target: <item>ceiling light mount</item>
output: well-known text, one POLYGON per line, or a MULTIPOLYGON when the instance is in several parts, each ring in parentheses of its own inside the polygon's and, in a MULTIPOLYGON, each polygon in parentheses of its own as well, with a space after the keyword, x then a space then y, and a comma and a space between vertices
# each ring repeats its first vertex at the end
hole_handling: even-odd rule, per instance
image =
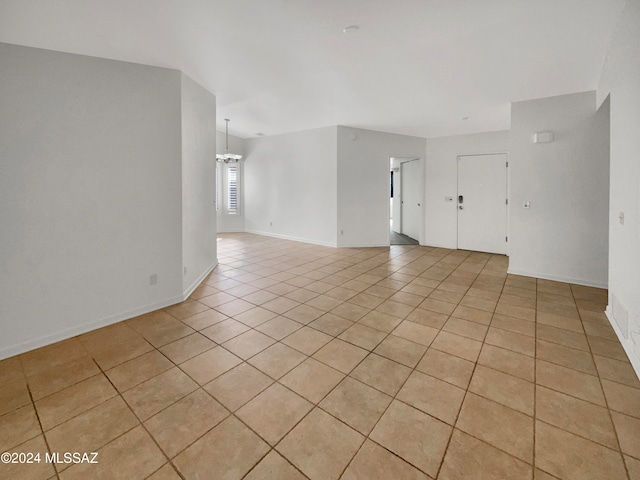
POLYGON ((228 126, 230 119, 225 118, 226 127, 225 132, 225 154, 216 154, 216 160, 220 162, 229 163, 236 163, 242 159, 242 155, 233 154, 229 153, 228 132, 228 126))

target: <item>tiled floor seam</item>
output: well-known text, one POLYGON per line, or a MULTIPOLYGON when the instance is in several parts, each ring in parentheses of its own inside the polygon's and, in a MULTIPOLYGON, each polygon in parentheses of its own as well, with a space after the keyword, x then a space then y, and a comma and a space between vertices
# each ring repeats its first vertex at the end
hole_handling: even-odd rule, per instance
MULTIPOLYGON (((412 369, 411 367, 411 371, 409 375, 405 381, 400 388, 392 398, 397 400, 396 396, 397 398, 398 393, 403 387, 410 375, 418 369, 416 368, 419 363, 419 362, 415 364, 415 365, 412 369)), ((370 356, 373 351, 376 347, 375 346, 371 349, 367 349, 368 352, 366 356, 362 361, 363 361, 370 356)), ((381 343, 391 335, 392 335, 393 331, 393 330, 390 332, 384 332, 387 334, 381 342, 378 342, 378 346, 381 343)), ((446 456, 446 449, 441 460, 439 468, 442 468, 442 465, 446 456)), ((345 469, 342 473, 344 473, 351 463, 357 454, 356 452, 356 455, 353 455, 349 463, 345 469)), ((373 268, 369 268, 367 271, 366 269, 362 271, 362 273, 370 271, 375 269, 379 267, 376 266, 371 267, 373 268)), ((382 265, 384 262, 381 261, 379 262, 376 260, 377 263, 371 263, 371 265, 382 265)), ((474 367, 472 374, 474 373, 478 363, 476 358, 476 360, 474 363, 474 367)), ((466 396, 467 391, 468 393, 470 383, 467 383, 467 386, 465 390, 465 398, 466 396)), ((236 268, 241 268, 242 266, 242 265, 235 262, 235 261, 231 263, 234 263, 236 266, 236 268)), ((457 423, 459 415, 460 415, 460 410, 459 408, 457 414, 454 426, 456 422, 457 423)), ((337 385, 332 388, 325 396, 330 394, 337 386, 337 385)), ((421 357, 421 359, 423 358, 427 351, 431 348, 433 347, 429 346, 425 352, 421 357)), ((441 260, 451 253, 450 251, 448 254, 441 257, 439 261, 441 260)), ((314 407, 320 408, 322 408, 318 406, 319 402, 318 403, 314 403, 314 407)), ((233 269, 235 267, 230 267, 230 268, 225 270, 225 271, 229 271, 233 269)), ((476 273, 476 276, 473 278, 477 278, 477 276, 483 271, 481 270, 480 272, 476 273)), ((466 291, 467 293, 470 287, 468 284, 466 287, 466 291)), ((336 336, 332 335, 330 336, 334 339, 338 337, 340 336, 338 335, 336 336)), ((210 348, 215 348, 215 346, 218 346, 217 342, 214 342, 214 346, 210 348)), ((383 280, 391 276, 391 274, 384 277, 383 276, 383 280)), ((250 330, 251 329, 256 330, 256 328, 254 327, 248 326, 250 330)), ((357 368, 357 364, 351 371, 348 375, 350 375, 353 370, 353 369, 357 368)), ((176 362, 171 361, 172 365, 179 365, 175 363, 176 362)), ((534 374, 534 385, 538 385, 535 382, 536 379, 534 374)), ((400 458, 405 462, 409 463, 402 457, 398 457, 400 458)), ((433 266, 437 266, 437 263, 439 262, 436 262, 431 265, 433 266)), ((405 267, 402 267, 394 271, 396 272, 400 270, 405 267)), ((534 419, 535 417, 535 403, 534 404, 534 419)), ((312 355, 306 355, 307 358, 312 357, 312 355)), ((313 262, 315 262, 318 260, 314 258, 315 259, 311 261, 313 262)), ((275 342, 280 342, 282 339, 281 340, 273 339, 277 341, 275 342)), ((486 267, 487 262, 486 259, 484 263, 486 267)), ((439 280, 439 286, 443 282, 439 280)), ((155 346, 154 349, 159 350, 160 348, 161 347, 156 348, 155 346)), ((504 278, 503 281, 503 288, 505 284, 504 278)), ((340 420, 340 419, 336 419, 342 423, 345 423, 340 420)), ((462 261, 461 261, 457 264, 458 266, 460 265, 462 261)), ((485 331, 484 339, 486 339, 486 333, 485 331)), ((536 356, 534 352, 534 358, 537 358, 537 354, 536 356)), ((455 271, 457 267, 452 267, 454 268, 453 271, 455 271)), ((461 407, 464 402, 464 397, 461 405, 461 407)), ((379 280, 376 284, 381 282, 382 280, 379 280)), ((490 324, 487 329, 487 331, 488 331, 491 324, 490 324)), ((331 414, 330 414, 333 418, 337 418, 331 414)), ((459 302, 455 305, 459 305, 461 303, 459 302)), ((364 442, 360 446, 361 449, 364 442)), ((260 459, 259 458, 258 463, 262 460, 260 459)), ((369 309, 370 311, 376 309, 369 309)), ((223 345, 223 349, 225 349, 226 351, 226 349, 223 345)), ((590 352, 592 356, 593 358, 593 356, 592 352, 590 352)), ((601 384, 601 389, 602 387, 602 382, 600 382, 601 384)), ((534 442, 535 440, 535 433, 534 435, 534 442)), ((451 439, 451 437, 449 437, 449 442, 451 439)), ((535 450, 535 443, 534 445, 534 452, 535 450)), ((384 414, 383 412, 383 415, 380 417, 381 419, 384 414)), ((268 267, 268 265, 265 265, 265 267, 268 267)), ((386 270, 390 271, 392 270, 388 269, 386 270)), ((396 293, 398 291, 400 291, 396 289, 396 293)), ((306 302, 302 303, 304 304, 308 303, 306 302)), ((119 392, 118 394, 121 396, 122 396, 119 392)), ((209 395, 213 397, 213 395, 209 394, 209 395)), ((290 463, 288 460, 288 459, 285 460, 290 463)), ((32 398, 32 403, 34 403, 33 400, 32 398)), ((414 307, 414 311, 415 309, 417 307, 414 307)), ((441 329, 437 329, 440 331, 441 331, 441 329)), ((537 347, 537 342, 536 344, 536 349, 537 347)), ((127 361, 131 360, 133 359, 129 359, 127 361)), ((534 372, 535 372, 535 366, 534 368, 534 372)), ((611 410, 610 412, 610 417, 611 415, 611 410)), ((306 416, 306 414, 304 418, 303 416, 303 420, 306 416)), ((308 262, 306 263, 310 263, 312 262, 308 262)), ((238 297, 236 298, 240 298, 242 297, 238 297)), ((507 372, 503 372, 501 373, 505 373, 507 372)), ((412 407, 410 408, 414 408, 416 407, 412 407)), ((284 435, 286 436, 288 433, 284 435)), ((196 440, 193 442, 197 441, 199 440, 196 440)), ((497 447, 493 447, 493 444, 492 447, 495 448, 497 447)), ((231 338, 235 338, 235 335, 234 337, 231 338)), ((214 427, 211 428, 215 428, 215 425, 214 427)), ((295 425, 294 427, 291 428, 295 428, 295 425)), ((246 362, 246 360, 243 361, 246 362)), ((150 379, 145 380, 146 381, 150 379)), ((310 410, 313 411, 313 410, 314 409, 310 410)), ((302 419, 300 420, 301 422, 302 420, 302 419)), ((510 456, 514 457, 511 455, 510 455, 510 456)), ((432 267, 427 267, 430 268, 432 267)), ((450 267, 445 267, 448 268, 450 267)), ((276 275, 278 274, 273 274, 276 275)), ((231 278, 233 277, 228 277, 231 278)), ((325 278, 327 277, 322 277, 325 278)), ((508 277, 503 277, 506 278, 508 277)), ((281 296, 283 295, 278 295, 281 296)), ((312 328, 314 327, 309 327, 312 328)), ((495 327, 498 328, 500 327, 495 327)), ((498 347, 501 348, 503 347, 498 347)), ((149 352, 144 352, 147 353, 149 352)), ((501 370, 496 370, 499 371, 501 370)), ((252 400, 247 400, 250 401, 252 400)), ((608 409, 608 404, 607 407, 608 409)), ((378 421, 380 420, 379 418, 378 421)), ((42 431, 42 426, 41 429, 42 431)), ((486 443, 488 442, 483 442, 486 443)), ((624 459, 623 462, 624 464, 624 459)), ((371 258, 373 258, 372 256, 371 258)), ((411 263, 410 261, 409 263, 411 263)), ((422 271, 424 271, 423 269, 422 271)), ((418 275, 420 275, 419 273, 418 275)), ((231 318, 233 318, 232 316, 231 318)), ((123 361, 122 363, 124 363, 123 361)), ((294 368, 296 368, 295 366, 294 368)), ((200 388, 202 388, 201 386, 200 388)), ((535 402, 535 398, 534 401, 535 402)), ((321 399, 320 401, 322 401, 321 399)), ((399 399, 398 401, 400 401, 399 399)), ((168 408, 167 406, 166 408, 168 408)), ((417 410, 419 410, 418 408, 417 410)), ((429 415, 428 413, 427 415, 429 415)), ((436 418, 435 416, 434 418, 436 418)), ((371 431, 373 431, 372 429, 371 431)), ((575 299, 574 300, 575 302, 575 299)), ((326 311, 325 312, 326 314, 326 311)), ((406 320, 406 317, 405 318, 406 320)), ((534 363, 535 365, 535 362, 534 363)), ((279 384, 279 381, 278 382, 279 384)), ((286 386, 285 387, 286 389, 286 386)), ((153 439, 153 436, 152 437, 153 439)), ((367 437, 368 439, 368 436, 367 437)), ((376 443, 377 445, 377 442, 376 443)), ((268 455, 268 452, 267 453, 268 455)), ((535 464, 535 461, 534 462, 535 464)), ((254 466, 255 468, 255 465, 254 466)))
MULTIPOLYGON (((429 475, 417 466, 412 464, 409 460, 399 456, 393 452, 388 450, 385 446, 381 445, 374 440, 370 438, 371 433, 373 432, 378 424, 390 407, 394 400, 399 401, 406 405, 419 411, 441 422, 443 421, 438 418, 433 416, 413 406, 406 403, 401 400, 397 399, 397 396, 413 373, 416 371, 417 367, 422 360, 426 354, 430 346, 429 346, 422 355, 402 384, 397 391, 392 397, 392 399, 387 406, 374 425, 370 431, 366 438, 367 439, 374 442, 384 448, 392 454, 407 463, 411 464, 415 468, 429 476, 429 475)), ((462 405, 464 402, 464 396, 459 408, 450 434, 441 459, 438 468, 435 478, 437 478, 444 462, 446 455, 455 427, 455 423, 456 423, 462 407, 462 405)), ((476 362, 470 378, 473 376, 473 372, 477 366, 477 362, 476 362)), ((355 457, 355 454, 345 469, 349 466, 355 457)), ((465 397, 468 390, 468 384, 465 390, 465 397)), ((370 385, 369 385, 371 388, 376 388, 370 385)), ((392 333, 389 333, 386 338, 392 333)), ((364 443, 359 447, 362 448, 362 447, 364 443)), ((431 344, 434 341, 432 340, 431 344)), ((434 339, 435 341, 435 336, 434 339)))
MULTIPOLYGON (((40 429, 40 433, 42 436, 46 446, 47 450, 50 455, 53 453, 47 437, 43 428, 39 413, 36 407, 34 399, 30 387, 27 382, 27 388, 30 400, 36 416, 40 429)), ((55 478, 59 479, 59 473, 57 465, 55 462, 52 462, 55 475, 55 478)))
MULTIPOLYGON (((162 448, 157 441, 155 437, 148 429, 145 424, 124 397, 123 392, 120 392, 102 368, 98 365, 99 368, 102 375, 104 375, 115 390, 117 394, 123 401, 139 423, 130 429, 111 439, 104 445, 103 445, 97 449, 103 448, 129 432, 135 428, 139 427, 143 428, 146 433, 152 440, 158 449, 168 462, 162 464, 156 471, 161 469, 168 463, 174 471, 182 478, 184 478, 175 465, 162 448)), ((198 388, 192 392, 189 393, 150 416, 147 420, 169 408, 179 402, 187 396, 192 394, 198 390, 201 389, 210 396, 212 396, 198 384, 198 388)), ((224 419, 214 425, 208 430, 201 435, 183 449, 176 453, 173 458, 177 457, 178 455, 209 432, 223 421, 231 415, 227 415, 224 419)), ((138 384, 138 386, 164 373, 164 372, 149 378, 138 384)), ((180 368, 174 362, 167 358, 174 366, 180 368)), ((161 354, 160 350, 154 347, 161 354)), ((100 404, 102 404, 114 397, 111 398, 100 404)), ((155 472, 154 472, 148 476, 152 476, 155 472)), ((136 387, 134 386, 126 391, 136 387)), ((95 405, 93 408, 99 405, 95 405)))
MULTIPOLYGON (((632 480, 627 465, 619 438, 618 431, 614 422, 610 407, 609 406, 609 402, 605 392, 601 377, 596 365, 597 378, 601 389, 608 414, 615 436, 617 448, 617 452, 620 456, 620 458, 628 479, 632 480)), ((578 309, 578 313, 584 333, 587 338, 587 343, 591 357, 591 358, 595 365, 594 355, 592 349, 591 344, 588 340, 587 333, 582 322, 582 317, 578 309)), ((575 305, 577 305, 573 291, 571 288, 572 297, 575 305)))
MULTIPOLYGON (((109 382, 131 412, 139 423, 139 424, 114 438, 110 440, 106 445, 111 443, 117 439, 121 437, 133 429, 139 426, 142 427, 147 434, 152 440, 156 446, 170 464, 171 460, 160 446, 153 435, 149 432, 144 423, 123 395, 116 387, 111 380, 102 369, 99 367, 102 374, 106 377, 108 382, 109 382)), ((99 448, 103 448, 105 445, 104 445, 99 448)), ((160 468, 162 468, 163 464, 160 468)))
MULTIPOLYGON (((474 364, 473 369, 466 387, 464 395, 454 421, 453 424, 453 428, 450 436, 439 467, 436 477, 437 479, 444 464, 451 440, 460 416, 461 411, 467 397, 471 383, 475 374, 476 369, 479 364, 478 362, 481 352, 480 350, 474 364)), ((478 438, 466 432, 465 433, 488 445, 501 451, 503 451, 496 447, 481 439, 478 438)), ((488 335, 489 329, 493 320, 493 314, 489 324, 482 341, 483 345, 487 335, 488 335)), ((503 452, 514 458, 517 458, 512 455, 507 453, 508 452, 503 452)), ((504 282, 503 287, 504 289, 504 282)))

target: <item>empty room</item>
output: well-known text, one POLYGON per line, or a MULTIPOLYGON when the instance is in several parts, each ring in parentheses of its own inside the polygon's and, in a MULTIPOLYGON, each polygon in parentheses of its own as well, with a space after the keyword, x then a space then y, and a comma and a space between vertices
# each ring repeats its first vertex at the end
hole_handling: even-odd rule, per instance
POLYGON ((443 480, 640 480, 640 0, 397 0, 60 0, 0 0, 0 479, 443 480))

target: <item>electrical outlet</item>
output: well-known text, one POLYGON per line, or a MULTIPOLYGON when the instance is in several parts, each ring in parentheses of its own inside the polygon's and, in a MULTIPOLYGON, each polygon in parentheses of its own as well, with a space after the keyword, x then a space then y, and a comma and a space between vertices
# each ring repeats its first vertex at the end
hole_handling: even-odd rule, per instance
POLYGON ((157 274, 153 274, 149 276, 150 284, 151 285, 156 285, 158 282, 158 276, 157 274))

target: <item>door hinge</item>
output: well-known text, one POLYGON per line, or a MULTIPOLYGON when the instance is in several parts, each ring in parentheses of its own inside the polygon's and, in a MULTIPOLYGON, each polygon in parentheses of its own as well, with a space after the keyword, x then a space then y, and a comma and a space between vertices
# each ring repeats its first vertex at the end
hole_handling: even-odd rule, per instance
POLYGON ((509 166, 509 162, 507 161, 506 163, 506 167, 508 167, 509 166))
POLYGON ((506 199, 505 204, 508 205, 508 199, 506 199))
POLYGON ((506 242, 508 242, 508 236, 506 236, 505 239, 506 242))

